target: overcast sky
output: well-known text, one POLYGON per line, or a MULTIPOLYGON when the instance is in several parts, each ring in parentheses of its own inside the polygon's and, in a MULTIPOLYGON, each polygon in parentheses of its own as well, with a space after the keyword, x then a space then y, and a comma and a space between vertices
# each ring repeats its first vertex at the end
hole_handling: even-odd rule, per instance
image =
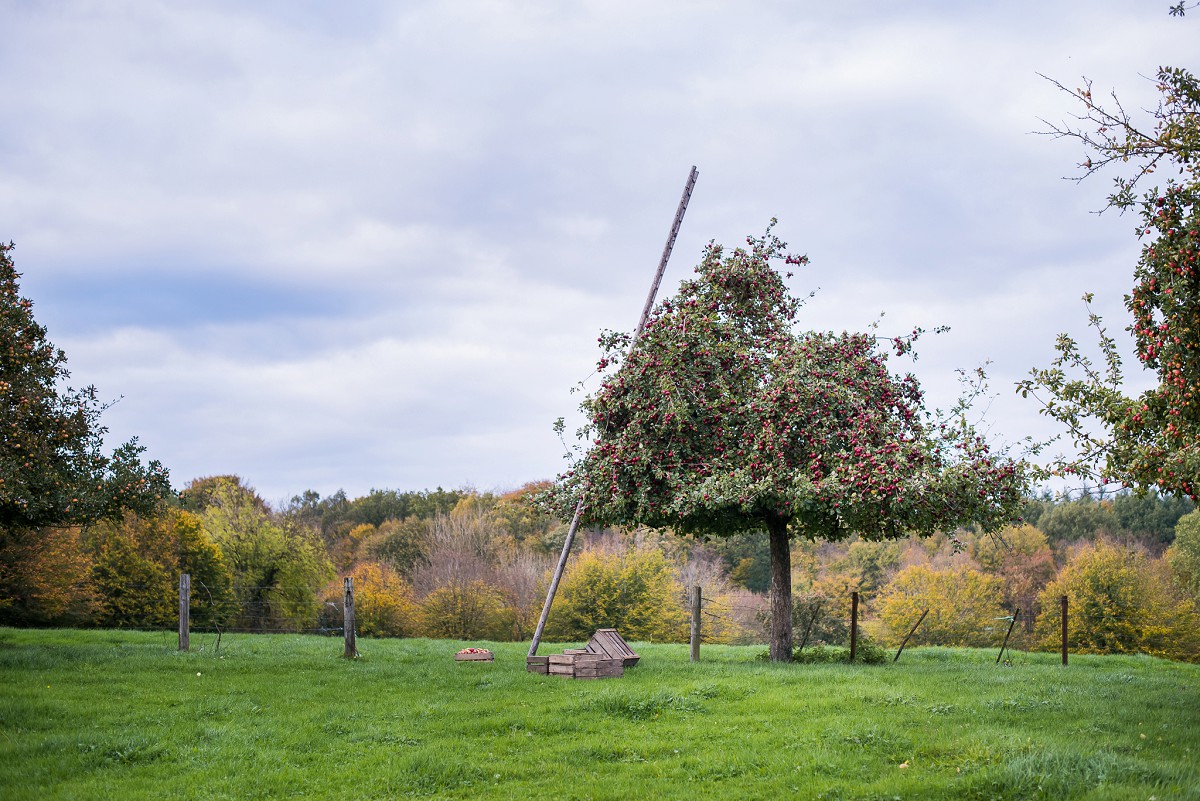
POLYGON ((68 359, 74 385, 93 384, 116 404, 104 415, 114 444, 136 434, 181 487, 194 477, 236 472, 276 504, 302 491, 473 487, 498 491, 555 475, 565 465, 553 420, 577 421, 571 387, 592 372, 600 328, 634 328, 690 167, 701 173, 663 288, 666 294, 692 271, 707 240, 736 244, 778 217, 778 234, 813 263, 791 281, 798 294, 820 288, 801 321, 812 329, 862 329, 884 312, 882 334, 947 324, 951 332, 924 340, 916 370, 935 406, 953 401, 956 369, 992 363, 991 435, 1002 441, 1051 432, 1033 404, 1014 395, 1013 382, 1050 361, 1057 332, 1086 333, 1085 290, 1120 332, 1138 249, 1133 216, 1097 215, 1110 180, 1063 181, 1085 154, 1077 145, 1032 134, 1076 110, 1039 72, 1076 86, 1084 74, 1135 108, 1155 100, 1150 77, 1160 63, 1195 67, 1197 22, 1168 17, 1168 2, 651 2, 44 2, 0 0, 0 239, 13 241, 23 293, 68 359))

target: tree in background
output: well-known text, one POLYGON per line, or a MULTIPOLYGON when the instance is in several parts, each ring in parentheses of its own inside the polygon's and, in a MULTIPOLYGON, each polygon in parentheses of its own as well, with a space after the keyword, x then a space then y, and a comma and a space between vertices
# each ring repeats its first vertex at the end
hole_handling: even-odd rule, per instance
POLYGON ((877 602, 878 613, 888 629, 890 643, 898 644, 917 622, 925 608, 930 611, 912 638, 912 644, 959 646, 987 646, 996 642, 996 619, 1002 616, 1003 580, 973 569, 957 570, 935 570, 925 565, 914 565, 900 570, 881 592, 877 602))
POLYGON ((737 585, 754 592, 765 593, 769 589, 771 575, 770 554, 768 544, 758 531, 736 533, 712 541, 710 546, 723 557, 728 568, 731 580, 737 585))
POLYGON ((362 541, 359 556, 384 563, 403 574, 410 574, 419 564, 425 560, 431 537, 432 520, 415 517, 409 517, 402 520, 390 519, 383 522, 362 541))
POLYGON ((514 625, 513 612, 506 604, 504 593, 500 588, 479 579, 442 585, 427 595, 420 603, 420 634, 432 638, 468 640, 511 640, 514 625))
MULTIPOLYGON (((856 533, 869 540, 946 531, 972 521, 992 531, 1016 516, 1026 487, 1021 466, 993 452, 968 423, 964 407, 940 422, 927 416, 915 376, 892 376, 874 335, 794 331, 800 300, 791 295, 772 261, 801 265, 806 259, 785 254, 786 246, 769 231, 728 255, 720 245, 710 244, 694 278, 654 310, 633 350, 622 358, 631 338, 623 334, 603 335, 600 368, 625 360, 581 406, 589 422, 579 433, 592 446, 573 469, 561 477, 553 501, 564 518, 583 503, 585 523, 648 526, 707 536, 767 531, 771 557, 771 657, 787 661, 793 652, 790 541, 792 535, 838 540, 856 533)), ((898 351, 908 351, 911 341, 893 340, 898 351)))
POLYGON ((1035 630, 1042 647, 1055 650, 1061 643, 1060 596, 1068 597, 1068 643, 1071 650, 1086 653, 1144 653, 1169 658, 1194 660, 1200 657, 1200 620, 1195 603, 1176 592, 1164 562, 1151 560, 1141 551, 1100 542, 1081 549, 1039 596, 1041 611, 1035 630))
POLYGON ((1137 542, 1156 552, 1172 541, 1177 520, 1195 508, 1193 502, 1185 497, 1160 494, 1152 489, 1143 494, 1123 490, 1115 494, 1086 491, 1075 499, 1042 497, 1028 500, 1021 516, 1026 522, 1042 530, 1056 547, 1083 539, 1094 539, 1098 534, 1137 542))
POLYGON ((0 440, 0 608, 9 619, 44 616, 61 605, 27 593, 33 563, 67 565, 71 560, 55 559, 68 539, 45 533, 50 529, 89 525, 101 520, 119 519, 127 510, 149 512, 171 491, 166 470, 157 462, 141 463, 142 448, 134 438, 106 455, 103 440, 107 430, 98 422, 105 408, 93 386, 78 390, 61 387, 69 375, 65 354, 48 340, 46 329, 34 320, 31 301, 19 295, 18 274, 10 256, 12 244, 0 244, 0 426, 4 427, 0 440))
POLYGON ((6 537, 0 552, 0 625, 87 625, 95 614, 97 599, 92 580, 93 561, 82 541, 81 529, 75 527, 45 529, 17 537, 6 537))
POLYGON ((98 607, 93 622, 101 626, 150 628, 169 627, 178 619, 178 579, 182 572, 191 575, 193 606, 191 621, 198 626, 208 626, 219 622, 229 611, 231 578, 217 547, 204 531, 198 515, 176 508, 164 507, 152 515, 130 515, 118 522, 102 524, 89 531, 86 538, 93 560, 92 579, 98 607))
MULTIPOLYGON (((355 565, 350 572, 354 583, 356 633, 366 636, 391 637, 416 637, 420 630, 419 609, 415 601, 411 584, 399 573, 387 565, 367 562, 355 565)), ((326 589, 325 597, 335 603, 343 601, 344 587, 343 582, 335 581, 326 589)))
POLYGON ((236 476, 221 476, 196 480, 180 494, 191 503, 199 504, 198 498, 203 498, 198 514, 205 531, 217 545, 232 577, 232 591, 237 611, 230 623, 237 628, 264 629, 282 628, 289 629, 312 628, 320 608, 319 591, 334 575, 326 553, 314 532, 288 524, 287 519, 275 520, 263 500, 236 476))
POLYGON ((833 572, 845 574, 848 581, 847 585, 850 590, 869 595, 876 594, 889 576, 900 567, 901 546, 897 541, 879 542, 858 539, 849 543, 845 556, 835 562, 830 567, 833 572))
POLYGON ((547 514, 537 500, 552 486, 550 481, 527 483, 515 491, 501 495, 491 512, 495 521, 508 535, 513 546, 526 547, 541 554, 555 555, 561 550, 568 527, 553 515, 547 514))
POLYGON ((364 523, 355 525, 344 535, 327 547, 327 553, 333 567, 339 574, 343 574, 360 561, 360 553, 365 550, 365 544, 378 534, 378 529, 373 525, 364 523))
MULTIPOLYGON (((704 612, 701 627, 701 635, 703 643, 726 644, 747 644, 761 642, 761 635, 765 630, 757 616, 762 602, 751 593, 731 582, 723 557, 707 543, 688 542, 680 550, 675 573, 676 586, 680 594, 676 604, 683 609, 691 609, 693 587, 699 586, 702 591, 702 608, 704 612)), ((677 544, 682 538, 673 538, 677 544)))
POLYGON ((1004 583, 1003 602, 1010 609, 1019 608, 1025 631, 1033 631, 1034 610, 1038 595, 1057 572, 1057 566, 1046 535, 1029 524, 1004 529, 994 534, 975 537, 970 546, 970 553, 983 571, 1001 578, 1004 583))
MULTIPOLYGON (((1035 370, 1017 389, 1042 401, 1042 412, 1063 424, 1078 453, 1057 458, 1049 468, 1053 475, 1085 477, 1089 480, 1200 498, 1200 173, 1200 82, 1186 69, 1162 66, 1155 77, 1160 102, 1145 121, 1132 116, 1114 95, 1107 101, 1094 96, 1090 82, 1075 90, 1053 81, 1079 103, 1082 111, 1072 122, 1051 126, 1047 133, 1083 144, 1088 153, 1081 166, 1080 180, 1108 167, 1119 170, 1107 205, 1123 211, 1137 207, 1141 218, 1137 234, 1143 241, 1131 292, 1124 297, 1139 363, 1158 375, 1158 385, 1134 398, 1123 393, 1123 364, 1116 343, 1095 313, 1088 317, 1098 335, 1103 364, 1094 364, 1072 337, 1062 333, 1057 342, 1058 355, 1049 369, 1035 370), (1137 193, 1154 173, 1167 176, 1164 183, 1137 193)), ((1182 15, 1182 4, 1171 10, 1182 15)))
POLYGON ((1112 500, 1097 500, 1088 493, 1077 499, 1054 504, 1039 517, 1037 526, 1054 545, 1093 538, 1099 534, 1113 536, 1121 531, 1120 522, 1114 510, 1112 500))
POLYGON ((681 600, 685 592, 676 582, 674 567, 659 548, 634 545, 618 550, 588 549, 574 558, 565 572, 553 605, 546 631, 547 638, 560 642, 587 640, 599 628, 618 628, 626 639, 665 642, 684 642, 687 637, 686 615, 681 600))
POLYGON ((1122 528, 1131 537, 1151 548, 1160 548, 1174 540, 1176 526, 1180 518, 1194 510, 1195 504, 1188 498, 1176 495, 1162 495, 1152 490, 1142 495, 1130 492, 1120 493, 1112 499, 1113 510, 1122 528))
POLYGON ((1174 542, 1165 554, 1165 558, 1181 587, 1196 601, 1200 604, 1200 511, 1194 511, 1180 519, 1177 525, 1174 542))

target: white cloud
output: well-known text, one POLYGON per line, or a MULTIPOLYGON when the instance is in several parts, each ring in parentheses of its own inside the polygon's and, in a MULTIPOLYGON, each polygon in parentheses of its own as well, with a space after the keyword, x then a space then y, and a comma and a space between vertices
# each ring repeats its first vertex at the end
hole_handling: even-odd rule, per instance
POLYGON ((633 327, 690 163, 702 173, 662 292, 671 292, 711 237, 734 245, 778 215, 779 233, 815 260, 794 284, 823 290, 805 314, 814 327, 862 327, 886 310, 885 328, 951 324, 953 332, 930 342, 919 366, 933 397, 953 393, 953 368, 994 361, 997 427, 1011 438, 1044 425, 1003 386, 1050 359, 1054 333, 1084 327, 1079 294, 1095 289, 1100 310, 1117 322, 1136 251, 1127 220, 1093 216, 1107 185, 1066 183, 1077 149, 1028 133, 1073 109, 1037 72, 1072 81, 1083 72, 1133 98, 1151 98, 1153 87, 1135 75, 1194 56, 1194 25, 1121 3, 915 4, 534 3, 480 2, 353 6, 136 3, 8 6, 0 72, 7 122, 0 140, 0 237, 16 240, 24 284, 81 381, 126 398, 108 413, 115 436, 138 434, 181 480, 209 472, 241 471, 272 499, 306 488, 510 484, 552 474, 562 465, 549 422, 575 408, 567 388, 590 371, 598 329, 633 327))

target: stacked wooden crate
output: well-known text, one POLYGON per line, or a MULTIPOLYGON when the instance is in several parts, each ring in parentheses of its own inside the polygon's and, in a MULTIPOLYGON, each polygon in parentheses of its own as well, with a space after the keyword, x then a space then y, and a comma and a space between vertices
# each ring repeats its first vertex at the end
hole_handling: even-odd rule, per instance
POLYGON ((624 668, 636 664, 639 658, 614 629, 599 629, 584 649, 565 649, 563 653, 543 657, 533 656, 527 658, 527 671, 574 679, 592 679, 624 676, 624 668))
POLYGON ((624 666, 622 660, 609 658, 603 654, 590 653, 583 649, 569 649, 562 654, 556 654, 548 656, 548 675, 579 679, 591 679, 621 677, 624 673, 624 666))

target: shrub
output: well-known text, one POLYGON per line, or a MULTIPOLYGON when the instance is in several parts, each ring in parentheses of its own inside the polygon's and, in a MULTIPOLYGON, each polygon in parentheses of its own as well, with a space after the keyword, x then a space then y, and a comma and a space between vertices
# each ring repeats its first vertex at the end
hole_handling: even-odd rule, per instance
POLYGON ((193 513, 179 509, 165 508, 152 515, 127 515, 122 521, 102 524, 89 531, 88 538, 94 560, 92 578, 97 594, 98 604, 94 623, 109 627, 170 628, 178 619, 178 581, 181 573, 190 574, 192 590, 192 624, 204 628, 227 613, 230 596, 230 576, 217 547, 204 532, 200 519, 193 513))
MULTIPOLYGON (((824 644, 802 649, 793 649, 792 661, 801 664, 819 664, 850 663, 850 648, 846 646, 833 646, 824 644)), ((856 642, 854 664, 886 664, 890 659, 890 654, 881 646, 866 636, 860 635, 856 642)), ((771 657, 768 649, 759 654, 759 659, 766 661, 771 657)))
POLYGON ((468 582, 447 584, 437 588, 420 603, 420 632, 424 636, 437 639, 486 640, 511 640, 514 627, 514 614, 506 603, 504 592, 480 579, 468 582))
POLYGON ((662 552, 652 547, 636 546, 620 552, 588 550, 580 554, 564 575, 553 606, 547 629, 547 637, 563 641, 587 640, 598 627, 618 628, 626 639, 678 642, 687 640, 686 614, 679 599, 684 595, 675 578, 673 568, 662 552))
POLYGON ((1061 595, 1068 598, 1068 648, 1079 653, 1143 653, 1170 658, 1196 660, 1200 655, 1200 620, 1195 603, 1179 594, 1169 576, 1164 562, 1149 559, 1145 553, 1101 542, 1081 550, 1039 596, 1042 612, 1037 622, 1036 633, 1041 647, 1052 650, 1061 645, 1061 595))
MULTIPOLYGON (((351 571, 355 593, 355 626, 358 633, 366 636, 389 637, 415 636, 419 629, 418 608, 414 599, 411 585, 397 572, 387 565, 371 562, 357 564, 351 571)), ((335 582, 327 592, 326 597, 341 599, 343 582, 335 582)))
POLYGON ((1038 594, 1054 576, 1056 569, 1054 558, 1045 534, 1029 524, 1005 529, 992 535, 982 535, 972 542, 971 553, 986 573, 998 575, 1005 581, 1005 605, 1021 608, 1027 631, 1032 631, 1032 613, 1038 594))
POLYGON ((1176 579, 1183 589, 1196 601, 1200 601, 1200 511, 1194 511, 1181 518, 1175 528, 1175 540, 1164 556, 1176 579))
POLYGON ((995 619, 1002 616, 1000 603, 1004 595, 1004 582, 998 577, 986 575, 976 570, 935 570, 923 565, 914 565, 901 570, 883 590, 877 602, 877 610, 887 629, 889 643, 898 644, 920 617, 923 610, 928 609, 929 613, 914 635, 911 644, 974 646, 992 645, 995 638, 995 619))

